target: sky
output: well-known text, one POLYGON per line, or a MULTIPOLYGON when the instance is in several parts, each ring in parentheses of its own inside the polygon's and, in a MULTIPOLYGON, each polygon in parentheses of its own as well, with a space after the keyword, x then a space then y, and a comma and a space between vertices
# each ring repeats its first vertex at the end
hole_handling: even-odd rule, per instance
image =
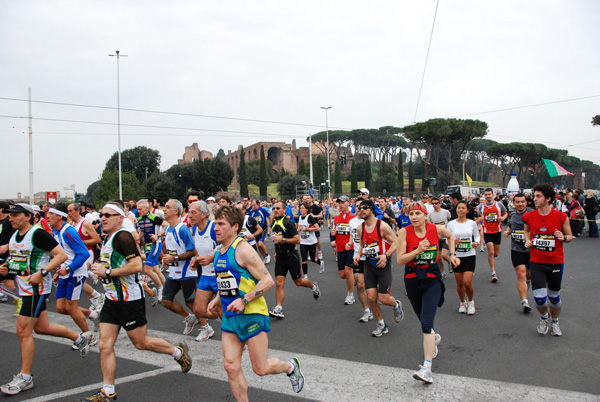
POLYGON ((376 128, 389 125, 400 127, 434 118, 481 119, 489 124, 488 138, 500 142, 541 142, 549 147, 567 149, 571 155, 600 164, 600 128, 590 126, 591 119, 600 112, 600 54, 596 47, 600 33, 600 2, 593 0, 569 1, 458 1, 395 1, 309 0, 298 2, 277 0, 231 1, 47 1, 0 1, 0 41, 2 73, 0 77, 0 137, 3 147, 0 169, 5 173, 0 197, 9 199, 29 192, 28 91, 31 87, 32 109, 34 191, 62 191, 73 184, 79 193, 99 178, 108 159, 118 149, 117 102, 117 58, 108 56, 120 50, 119 69, 121 150, 143 145, 161 151, 161 170, 169 169, 183 155, 184 147, 195 143, 214 154, 263 141, 297 141, 298 146, 306 146, 308 135, 326 129, 325 106, 332 106, 327 115, 330 129, 376 128))

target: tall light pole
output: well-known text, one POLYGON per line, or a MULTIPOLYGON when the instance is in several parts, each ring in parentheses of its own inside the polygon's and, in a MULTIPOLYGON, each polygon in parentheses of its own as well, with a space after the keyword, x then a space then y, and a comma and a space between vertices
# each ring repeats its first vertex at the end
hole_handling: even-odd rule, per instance
POLYGON ((312 154, 312 132, 309 136, 308 143, 309 141, 309 157, 310 177, 310 184, 314 191, 313 171, 312 154))
POLYGON ((121 144, 120 121, 120 74, 119 61, 120 57, 127 57, 127 55, 121 55, 119 50, 116 50, 116 54, 109 54, 109 56, 117 58, 117 89, 118 111, 118 162, 119 184, 119 199, 123 200, 122 187, 122 176, 121 153, 121 144))
POLYGON ((331 191, 330 166, 330 153, 329 146, 328 125, 328 110, 332 108, 331 106, 326 106, 328 107, 321 107, 321 109, 324 109, 326 113, 326 129, 327 151, 327 162, 328 184, 328 197, 330 200, 331 196, 331 191))

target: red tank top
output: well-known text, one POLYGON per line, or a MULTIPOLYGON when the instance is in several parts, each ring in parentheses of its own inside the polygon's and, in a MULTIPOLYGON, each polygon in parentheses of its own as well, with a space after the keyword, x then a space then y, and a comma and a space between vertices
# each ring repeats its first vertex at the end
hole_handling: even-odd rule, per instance
MULTIPOLYGON (((89 240, 92 238, 88 235, 83 233, 83 228, 85 220, 85 218, 83 218, 75 227, 78 233, 83 241, 89 240)), ((91 245, 87 245, 86 243, 86 248, 89 250, 93 250, 95 246, 91 245)))
POLYGON ((436 225, 431 223, 426 223, 426 235, 422 238, 417 237, 413 226, 411 225, 404 228, 406 231, 406 251, 411 252, 417 248, 418 248, 419 242, 427 238, 430 244, 430 247, 419 254, 412 260, 406 263, 409 267, 426 268, 436 263, 439 258, 438 248, 439 242, 439 238, 436 225))
POLYGON ((364 222, 362 224, 362 237, 361 239, 363 243, 363 255, 369 258, 374 258, 385 253, 389 248, 389 242, 382 238, 380 229, 381 221, 380 219, 376 219, 376 224, 374 229, 371 233, 366 231, 366 226, 364 222))
POLYGON ((502 230, 502 225, 500 221, 501 214, 501 210, 496 200, 493 205, 488 207, 484 201, 482 210, 484 219, 483 218, 483 223, 484 233, 490 233, 488 234, 497 233, 502 230))

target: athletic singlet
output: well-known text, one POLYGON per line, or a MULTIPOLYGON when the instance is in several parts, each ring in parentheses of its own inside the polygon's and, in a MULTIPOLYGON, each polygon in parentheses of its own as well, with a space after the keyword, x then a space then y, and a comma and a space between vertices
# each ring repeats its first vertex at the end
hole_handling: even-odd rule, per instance
MULTIPOLYGON (((197 226, 192 226, 192 234, 197 252, 199 256, 213 255, 218 244, 216 239, 215 226, 214 221, 208 220, 207 225, 201 233, 197 226)), ((215 276, 213 261, 211 263, 205 266, 202 266, 202 276, 215 276)))
POLYGON ((457 258, 462 258, 476 255, 476 251, 472 246, 473 242, 479 243, 481 241, 477 224, 473 220, 467 219, 467 222, 458 222, 457 220, 453 220, 448 223, 447 227, 452 233, 456 239, 460 239, 460 243, 454 245, 457 258))
MULTIPOLYGON (((139 282, 138 273, 130 275, 106 278, 102 280, 105 293, 107 298, 114 301, 129 301, 138 300, 143 298, 143 290, 142 286, 139 282)), ((120 229, 111 235, 106 237, 102 246, 100 256, 100 263, 106 268, 115 269, 126 265, 128 262, 123 255, 115 251, 112 243, 117 233, 124 232, 131 236, 131 234, 121 227, 120 229)))
POLYGON ((484 232, 485 233, 491 234, 500 232, 502 229, 502 224, 500 221, 502 214, 502 209, 495 200, 492 206, 488 206, 484 203, 480 205, 479 210, 484 219, 482 221, 484 232))
POLYGON ((388 250, 390 245, 388 241, 382 238, 381 233, 381 220, 376 218, 376 224, 374 230, 371 232, 367 232, 365 222, 362 223, 362 238, 361 238, 363 245, 363 255, 368 258, 375 258, 379 255, 383 254, 388 250))
POLYGON ((67 259, 63 264, 71 268, 71 272, 59 277, 65 279, 73 277, 78 277, 87 276, 87 268, 84 263, 89 259, 89 252, 85 245, 74 228, 65 222, 59 231, 53 229, 53 234, 55 239, 63 249, 67 255, 67 259))
POLYGON ((336 248, 338 252, 347 250, 345 248, 346 244, 350 241, 350 230, 349 221, 356 216, 349 212, 348 213, 339 215, 334 218, 334 224, 336 231, 336 248))
MULTIPOLYGON (((174 256, 182 254, 188 251, 195 250, 195 244, 188 228, 181 221, 174 227, 167 226, 165 229, 165 237, 163 250, 164 254, 174 256)), ((197 270, 188 269, 192 259, 188 259, 184 260, 175 261, 168 266, 169 271, 168 278, 172 280, 183 280, 191 278, 197 278, 198 275, 197 270)))
MULTIPOLYGON (((83 242, 84 241, 91 240, 91 236, 88 235, 83 233, 83 228, 85 220, 86 219, 81 219, 79 223, 73 225, 73 226, 79 235, 83 242)), ((87 250, 93 250, 95 246, 93 245, 86 245, 87 250)))
POLYGON ((522 217, 523 222, 529 226, 530 236, 532 246, 530 249, 530 258, 532 262, 544 264, 563 264, 564 260, 563 241, 558 240, 554 235, 555 230, 562 231, 562 227, 567 218, 567 214, 551 209, 549 214, 545 216, 541 216, 537 210, 525 213, 522 217))
POLYGON ((227 307, 237 299, 252 291, 259 281, 251 275, 249 271, 239 265, 235 258, 235 251, 238 245, 245 240, 238 236, 222 255, 221 250, 222 246, 218 246, 215 255, 213 263, 217 277, 217 281, 222 309, 223 313, 227 316, 235 316, 243 314, 260 314, 268 316, 268 308, 265 300, 263 296, 248 303, 242 313, 227 311, 227 307))
POLYGON ((47 275, 38 286, 29 284, 29 277, 48 264, 50 260, 50 252, 34 246, 32 239, 34 233, 38 230, 45 230, 34 225, 23 237, 22 241, 17 241, 18 231, 14 232, 10 240, 9 245, 10 258, 8 264, 9 274, 15 274, 15 281, 18 286, 19 294, 22 296, 45 295, 50 293, 52 289, 52 275, 47 275))
POLYGON ((411 267, 426 268, 437 263, 439 256, 438 250, 439 238, 436 225, 430 223, 426 223, 426 236, 422 238, 417 237, 413 224, 404 228, 406 231, 406 252, 411 252, 418 248, 419 242, 427 238, 430 244, 430 247, 426 249, 415 257, 413 260, 407 262, 407 266, 411 267))
POLYGON ((237 237, 243 238, 248 241, 251 246, 256 246, 256 239, 252 238, 250 241, 245 238, 248 234, 253 234, 257 231, 256 226, 258 224, 254 218, 247 214, 244 217, 244 221, 240 230, 237 237))
POLYGON ((298 232, 300 236, 300 245, 312 245, 317 243, 317 238, 315 232, 307 231, 301 231, 300 228, 302 226, 306 227, 307 229, 316 224, 316 219, 308 214, 304 217, 300 216, 298 218, 298 232), (314 220, 311 225, 310 220, 314 220))
MULTIPOLYGON (((351 234, 351 236, 353 240, 353 245, 354 255, 355 257, 358 253, 360 245, 360 239, 358 236, 357 230, 358 226, 362 224, 364 221, 363 219, 357 216, 352 219, 351 219, 349 223, 351 234)), ((366 258, 364 255, 359 259, 364 261, 366 258)))

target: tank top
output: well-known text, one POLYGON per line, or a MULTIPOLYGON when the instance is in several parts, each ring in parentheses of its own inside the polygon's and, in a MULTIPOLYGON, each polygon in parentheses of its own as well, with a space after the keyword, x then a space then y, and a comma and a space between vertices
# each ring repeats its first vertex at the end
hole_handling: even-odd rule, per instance
POLYGON ((417 248, 418 248, 419 242, 425 239, 429 240, 430 247, 419 254, 412 260, 406 263, 409 267, 426 268, 435 264, 436 264, 439 258, 439 238, 436 225, 430 223, 426 223, 426 236, 422 238, 417 237, 413 225, 408 226, 405 228, 406 232, 406 251, 411 252, 417 248))
MULTIPOLYGON (((214 228, 215 224, 214 221, 209 220, 202 233, 197 226, 192 226, 192 233, 196 249, 199 256, 213 255, 218 243, 217 244, 214 228)), ((202 266, 202 276, 208 276, 215 277, 214 265, 212 261, 211 263, 205 266, 202 266)))
POLYGON ((38 286, 29 284, 29 276, 37 272, 49 263, 51 253, 34 246, 32 239, 34 233, 38 230, 45 230, 34 225, 23 237, 20 242, 16 239, 20 232, 15 231, 10 239, 9 246, 10 258, 8 262, 9 274, 16 274, 15 279, 18 286, 19 294, 23 296, 45 295, 50 293, 52 288, 52 275, 47 275, 38 286))
MULTIPOLYGON (((103 285, 105 292, 107 298, 114 301, 131 301, 138 300, 143 298, 143 290, 142 286, 139 282, 138 273, 117 277, 103 278, 103 285)), ((100 263, 109 269, 119 268, 127 264, 128 262, 123 255, 116 251, 113 246, 113 241, 117 233, 124 232, 131 236, 125 229, 122 228, 106 238, 102 246, 100 256, 100 263)))
POLYGON ((363 243, 363 254, 368 258, 373 259, 380 255, 384 254, 388 250, 390 245, 388 241, 382 238, 380 226, 382 221, 380 219, 376 219, 376 224, 374 230, 371 232, 367 232, 365 222, 362 223, 362 235, 361 239, 363 243))
POLYGON ((500 219, 502 211, 496 200, 492 206, 487 206, 484 202, 480 208, 482 214, 484 218, 482 222, 483 223, 484 233, 490 233, 488 234, 497 233, 502 230, 502 225, 500 219))
MULTIPOLYGON (((79 223, 75 224, 74 227, 83 241, 91 240, 91 236, 88 235, 83 233, 83 225, 85 221, 85 219, 81 219, 79 223)), ((94 249, 94 245, 87 245, 86 243, 86 247, 89 251, 94 249)))
POLYGON ((298 230, 300 237, 300 245, 311 245, 317 243, 317 238, 315 232, 311 232, 307 230, 305 231, 301 231, 300 228, 302 226, 309 228, 311 225, 308 218, 312 216, 308 214, 304 217, 300 215, 298 218, 298 224, 299 228, 298 230))

